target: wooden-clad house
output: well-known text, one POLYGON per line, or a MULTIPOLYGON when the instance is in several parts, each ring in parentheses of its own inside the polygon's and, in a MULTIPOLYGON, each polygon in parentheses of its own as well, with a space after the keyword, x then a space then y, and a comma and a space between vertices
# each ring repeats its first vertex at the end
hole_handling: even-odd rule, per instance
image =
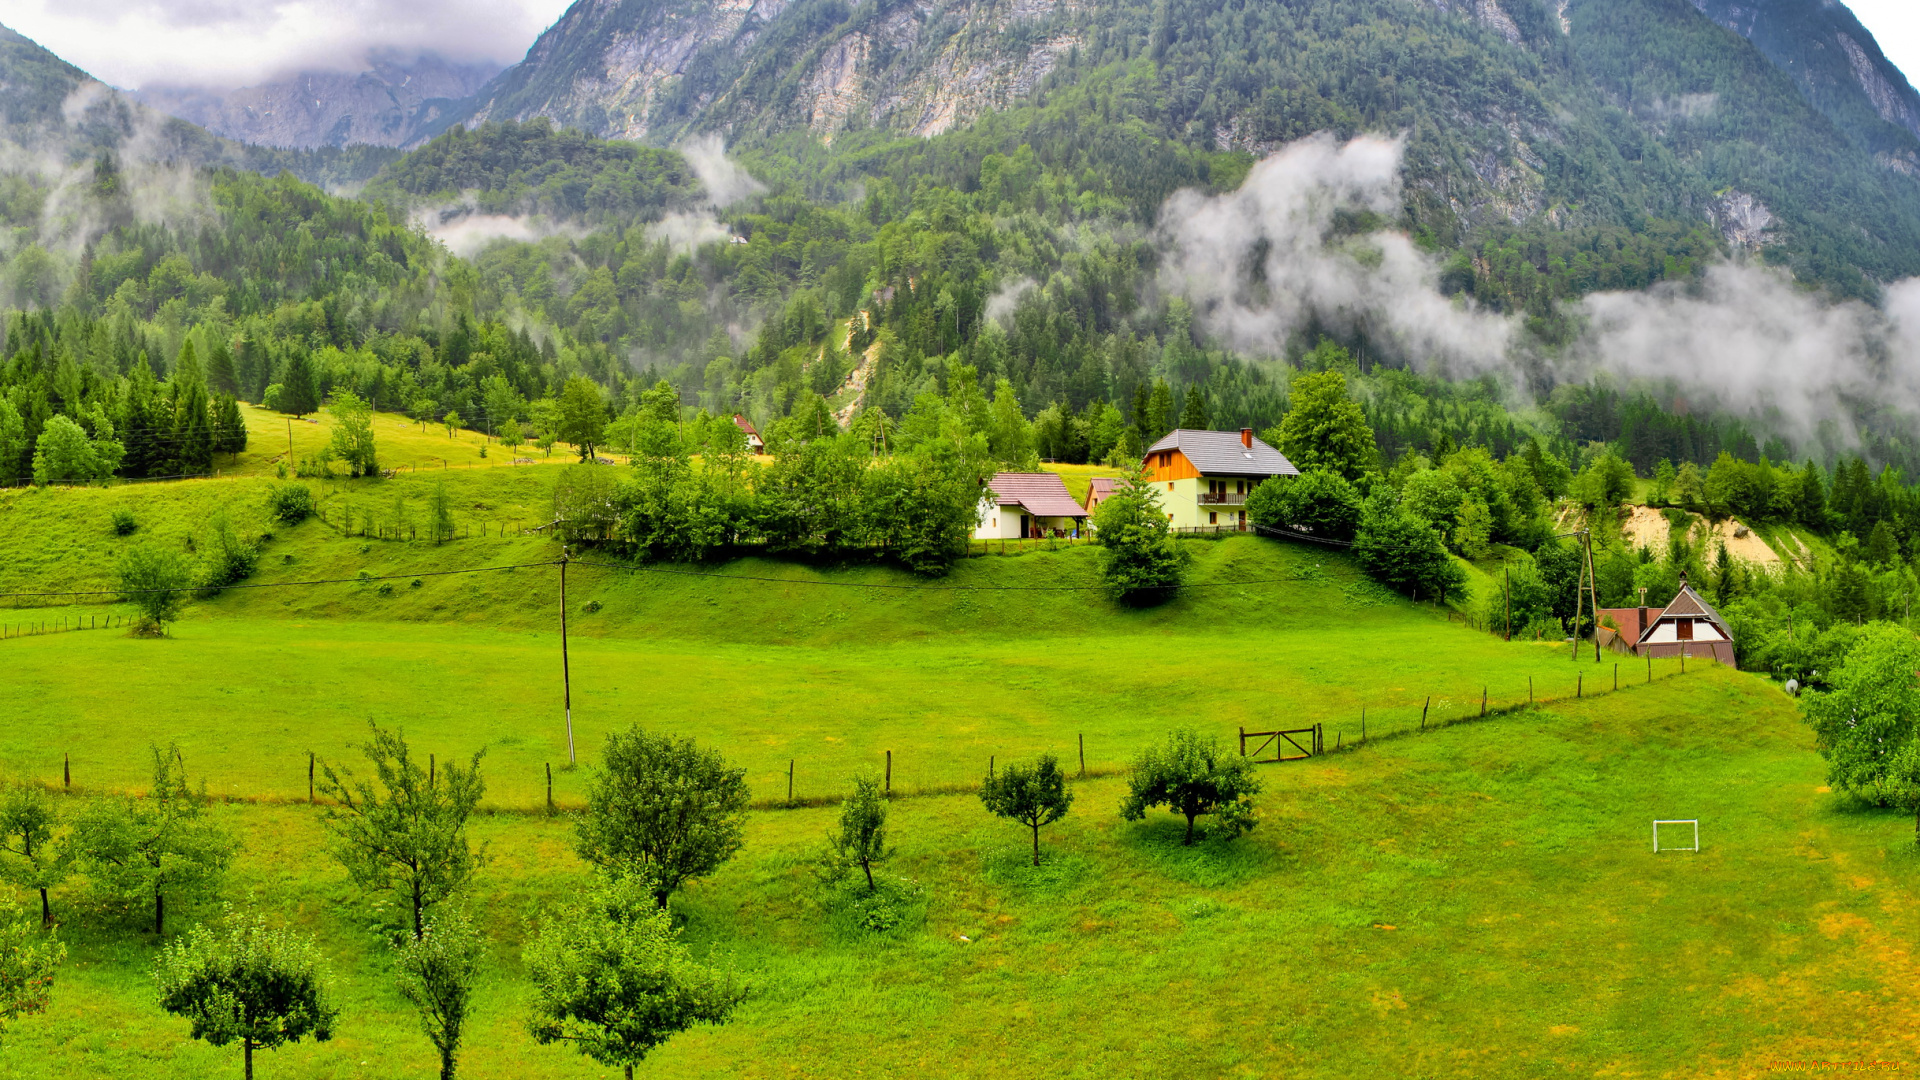
POLYGON ((1245 508, 1247 498, 1258 484, 1277 476, 1297 476, 1299 472, 1279 451, 1255 436, 1249 427, 1236 433, 1185 429, 1175 430, 1149 448, 1143 461, 1150 481, 1159 488, 1161 503, 1175 529, 1247 528, 1245 508))
POLYGON ((764 455, 766 451, 765 443, 763 438, 751 422, 741 414, 734 414, 733 421, 745 434, 749 451, 755 455, 764 455))
POLYGON ((1600 609, 1598 634, 1601 644, 1614 650, 1640 656, 1710 658, 1730 667, 1737 667, 1732 631, 1725 619, 1690 586, 1683 573, 1677 595, 1664 610, 1647 607, 1600 609))
POLYGON ((1112 497, 1119 482, 1118 478, 1096 477, 1090 479, 1085 509, 1090 518, 1101 503, 1112 497))

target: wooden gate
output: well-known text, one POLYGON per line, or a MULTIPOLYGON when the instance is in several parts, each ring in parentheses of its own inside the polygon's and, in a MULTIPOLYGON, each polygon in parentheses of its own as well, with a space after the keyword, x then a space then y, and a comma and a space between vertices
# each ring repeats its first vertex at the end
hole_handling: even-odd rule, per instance
POLYGON ((1248 757, 1256 764, 1267 764, 1301 760, 1323 753, 1324 749, 1321 724, 1316 724, 1308 728, 1249 733, 1244 727, 1239 728, 1240 750, 1243 757, 1248 757), (1249 748, 1250 741, 1254 744, 1250 753, 1249 748))

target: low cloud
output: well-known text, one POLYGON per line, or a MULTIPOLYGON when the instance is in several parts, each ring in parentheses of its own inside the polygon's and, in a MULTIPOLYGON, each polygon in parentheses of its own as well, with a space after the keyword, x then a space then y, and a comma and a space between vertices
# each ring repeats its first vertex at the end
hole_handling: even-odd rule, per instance
POLYGON ((1439 262, 1398 231, 1343 232, 1339 224, 1367 211, 1390 219, 1400 214, 1400 141, 1363 137, 1344 143, 1322 134, 1291 145, 1255 165, 1239 190, 1214 196, 1184 190, 1166 201, 1159 221, 1165 260, 1159 286, 1190 300, 1204 329, 1245 351, 1279 354, 1314 331, 1360 334, 1416 368, 1458 374, 1495 373, 1515 387, 1550 381, 1580 381, 1605 373, 1750 418, 1809 452, 1825 437, 1853 444, 1855 417, 1896 412, 1913 421, 1920 405, 1920 278, 1894 283, 1880 306, 1838 301, 1797 284, 1783 271, 1738 262, 1713 266, 1697 281, 1667 283, 1646 291, 1593 294, 1576 303, 1584 328, 1572 346, 1551 352, 1523 333, 1517 320, 1440 293, 1439 262))
POLYGON ((696 211, 682 211, 670 213, 661 220, 647 226, 646 235, 654 241, 664 241, 676 250, 690 253, 707 244, 730 240, 731 233, 709 208, 696 211))
POLYGON ((477 209, 475 192, 468 192, 461 201, 415 211, 410 219, 414 226, 444 244, 452 254, 464 258, 471 257, 495 242, 536 242, 555 235, 582 236, 586 231, 578 226, 556 223, 537 215, 508 215, 484 213, 477 209))
POLYGON ((1214 196, 1186 189, 1167 199, 1160 216, 1160 232, 1168 254, 1161 277, 1162 288, 1189 298, 1205 328, 1245 351, 1280 353, 1295 335, 1315 326, 1342 333, 1363 331, 1418 365, 1477 371, 1501 365, 1515 331, 1512 322, 1440 294, 1437 264, 1403 233, 1384 229, 1360 235, 1335 236, 1342 212, 1365 211, 1392 217, 1400 208, 1402 141, 1368 137, 1341 143, 1325 134, 1296 142, 1256 164, 1238 190, 1214 196))
POLYGON ((736 203, 765 192, 767 187, 726 155, 724 142, 718 135, 708 134, 692 137, 680 145, 679 150, 706 190, 709 200, 716 208, 724 209, 736 203))

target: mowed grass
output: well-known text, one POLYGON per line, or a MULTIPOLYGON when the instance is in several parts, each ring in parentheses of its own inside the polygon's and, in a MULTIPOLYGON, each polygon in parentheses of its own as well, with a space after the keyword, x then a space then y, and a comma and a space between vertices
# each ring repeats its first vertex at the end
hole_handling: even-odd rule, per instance
MULTIPOLYGON (((570 444, 558 443, 550 455, 529 443, 510 451, 488 433, 461 428, 449 433, 444 424, 411 422, 403 414, 374 413, 373 424, 381 464, 386 468, 443 471, 510 467, 517 457, 535 465, 562 464, 578 460, 570 444)), ((324 410, 300 419, 243 403, 240 409, 249 434, 249 447, 239 455, 216 455, 215 468, 224 476, 262 476, 275 474, 277 465, 317 457, 330 441, 334 418, 324 410)), ((602 454, 624 462, 624 456, 602 454)))
MULTIPOLYGON (((740 857, 675 900, 695 947, 732 960, 756 987, 736 1023, 679 1038, 646 1066, 657 1076, 1323 1076, 1754 1075, 1779 1059, 1910 1059, 1914 875, 1910 819, 1859 809, 1820 788, 1824 770, 1791 701, 1764 680, 1704 664, 1622 667, 1549 644, 1504 643, 1439 609, 1382 594, 1339 555, 1248 536, 1183 541, 1195 587, 1152 609, 1119 609, 1097 592, 1098 552, 1084 547, 968 559, 934 581, 874 563, 809 565, 750 557, 704 567, 569 567, 568 598, 575 745, 590 766, 607 731, 633 724, 696 737, 743 767, 762 806, 784 800, 790 761, 801 800, 836 794, 855 770, 893 766, 898 872, 926 886, 926 922, 887 938, 849 937, 828 928, 807 864, 834 819, 832 807, 756 810, 740 857), (1323 723, 1329 749, 1356 741, 1365 709, 1369 746, 1264 770, 1263 825, 1237 843, 1182 850, 1171 818, 1120 822, 1118 765, 1173 726, 1216 734, 1323 723), (966 792, 988 765, 1051 750, 1075 768, 1083 734, 1091 770, 1070 817, 1047 832, 1048 866, 1024 870, 1021 832, 989 818, 966 792), (1705 852, 1652 855, 1653 818, 1701 818, 1705 852)), ((79 793, 145 788, 148 745, 176 742, 247 846, 222 896, 256 899, 319 935, 346 1008, 337 1041, 262 1056, 262 1078, 432 1075, 432 1054, 395 993, 378 927, 393 914, 366 903, 327 857, 317 810, 305 805, 308 753, 347 761, 368 720, 404 727, 417 748, 446 760, 484 749, 489 809, 474 825, 491 856, 473 898, 496 943, 461 1074, 480 1078, 614 1074, 527 1038, 518 949, 539 906, 580 888, 567 820, 542 816, 548 763, 562 808, 580 804, 583 772, 568 771, 560 674, 557 544, 511 527, 549 505, 555 469, 499 469, 320 485, 330 519, 283 527, 266 520, 263 478, 0 494, 0 591, 105 586, 125 545, 147 541, 200 551, 219 512, 247 536, 271 531, 254 584, 332 583, 233 591, 195 604, 164 641, 97 630, 0 641, 0 773, 55 784, 68 754, 79 793), (350 535, 346 511, 419 503, 442 481, 471 536, 439 546, 350 535), (142 522, 132 540, 112 536, 107 519, 124 505, 142 522)), ((23 1022, 0 1049, 0 1076, 199 1077, 237 1072, 236 1055, 194 1043, 150 1001, 151 938, 61 896, 73 949, 51 1015, 23 1022)), ((124 612, 53 598, 0 624, 124 612)), ((176 928, 214 911, 171 904, 176 928)))
MULTIPOLYGON (((962 795, 908 799, 895 804, 896 872, 926 886, 925 923, 888 937, 848 937, 826 927, 806 865, 832 820, 831 808, 755 812, 741 856, 676 899, 693 946, 739 968, 755 989, 733 1024, 683 1035, 647 1062, 647 1076, 883 1077, 914 1073, 961 1077, 1757 1075, 1778 1059, 1911 1059, 1915 860, 1908 820, 1857 808, 1822 789, 1822 768, 1788 699, 1757 679, 1715 669, 1652 687, 1493 718, 1264 771, 1263 824, 1240 841, 1181 849, 1175 820, 1120 821, 1117 778, 1078 783, 1073 814, 1046 832, 1047 866, 1023 868, 1023 837, 962 795), (1648 826, 1652 818, 1701 818, 1702 852, 1652 854, 1648 826)), ((321 937, 345 1008, 335 1041, 262 1056, 261 1077, 431 1076, 431 1052, 391 987, 378 921, 325 856, 316 812, 302 806, 228 805, 215 810, 248 838, 227 896, 251 895, 321 937)), ((0 1053, 6 1075, 199 1077, 237 1073, 236 1055, 186 1040, 184 1024, 155 1010, 145 975, 154 946, 138 929, 77 912, 63 899, 74 950, 49 1015, 22 1022, 0 1053)), ((566 1050, 535 1047, 522 1031, 526 990, 517 958, 530 915, 580 882, 565 819, 488 815, 475 826, 493 858, 476 883, 475 903, 496 942, 461 1071, 470 1077, 607 1077, 566 1050)))

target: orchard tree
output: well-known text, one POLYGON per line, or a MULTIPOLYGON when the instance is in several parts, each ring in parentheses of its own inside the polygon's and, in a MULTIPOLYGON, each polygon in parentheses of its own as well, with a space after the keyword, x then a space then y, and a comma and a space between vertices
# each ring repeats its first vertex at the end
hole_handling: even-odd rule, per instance
POLYGON ((106 797, 92 800, 75 821, 71 842, 76 861, 96 890, 109 899, 130 906, 152 905, 154 934, 164 936, 167 895, 179 897, 212 888, 229 867, 239 845, 230 832, 206 815, 207 799, 204 780, 197 790, 189 785, 177 746, 153 747, 153 786, 145 797, 106 797))
POLYGON ((0 1038, 4 1037, 7 1027, 19 1017, 44 1011, 48 1006, 56 968, 66 955, 65 946, 50 932, 35 924, 10 901, 0 901, 0 1038))
POLYGON ((1162 745, 1148 748, 1135 759, 1129 775, 1129 793, 1122 802, 1121 813, 1126 820, 1141 820, 1149 807, 1164 806, 1187 819, 1183 845, 1193 843, 1197 818, 1212 814, 1225 836, 1230 838, 1252 828, 1255 823, 1251 800, 1263 787, 1249 759, 1227 752, 1217 739, 1205 739, 1190 730, 1174 731, 1162 745))
POLYGON ((67 876, 70 861, 64 847, 57 843, 59 817, 46 791, 34 784, 16 783, 8 785, 0 795, 0 880, 14 887, 37 891, 41 902, 43 925, 52 923, 49 890, 59 885, 67 876))
POLYGON ((421 936, 407 939, 396 947, 395 963, 399 992, 418 1010, 423 1029, 440 1056, 440 1080, 454 1080, 456 1060, 469 1015, 470 999, 485 943, 465 913, 451 906, 429 916, 421 936))
POLYGON ((988 777, 981 787, 980 796, 985 807, 997 816, 1023 824, 1032 831, 1032 865, 1040 865, 1039 829, 1043 826, 1057 821, 1066 815, 1073 801, 1072 792, 1066 788, 1066 777, 1053 754, 1044 754, 1032 765, 1010 764, 988 777))
POLYGON ((1374 435, 1362 408, 1348 396, 1346 377, 1337 369, 1295 376, 1289 388, 1290 409, 1277 431, 1268 431, 1267 436, 1300 471, 1327 470, 1353 482, 1374 469, 1379 454, 1374 435))
POLYGON ((130 547, 116 564, 120 598, 140 608, 144 628, 164 634, 166 625, 177 618, 192 583, 191 567, 179 552, 150 543, 130 547))
POLYGON ((878 780, 869 773, 854 777, 853 788, 842 804, 838 831, 829 834, 825 863, 836 878, 856 867, 864 872, 869 892, 878 889, 873 875, 873 866, 891 858, 896 850, 887 844, 887 822, 889 805, 878 780))
POLYGON ((412 937, 422 938, 430 909, 461 891, 485 857, 473 850, 465 831, 466 823, 486 788, 478 770, 485 749, 474 754, 466 768, 451 760, 433 776, 414 759, 402 733, 369 723, 372 738, 359 748, 373 768, 373 779, 358 778, 347 766, 324 765, 320 790, 334 803, 323 816, 333 840, 333 853, 357 886, 370 892, 394 894, 409 910, 412 937))
POLYGON ((241 1045, 245 1078, 252 1080, 254 1049, 272 1050, 310 1037, 317 1041, 329 1041, 338 1012, 326 991, 324 964, 312 937, 268 925, 258 913, 241 915, 229 907, 217 930, 201 924, 163 949, 154 970, 162 1010, 190 1021, 190 1036, 221 1048, 237 1042, 241 1045))
POLYGON ((1183 570, 1181 553, 1175 548, 1167 518, 1161 507, 1158 493, 1148 481, 1144 471, 1135 470, 1122 480, 1111 496, 1097 507, 1094 517, 1096 539, 1102 547, 1102 574, 1109 593, 1119 602, 1135 605, 1147 605, 1167 600, 1181 582, 1183 570))
POLYGON ((549 914, 522 954, 535 992, 529 1031, 543 1045, 564 1042, 601 1065, 623 1068, 627 1079, 652 1050, 698 1023, 724 1023, 746 993, 729 973, 718 972, 695 962, 680 940, 669 913, 652 901, 658 889, 642 875, 604 878, 585 900, 549 914))
POLYGON ((651 883, 658 906, 665 907, 669 896, 687 881, 710 875, 740 848, 749 796, 744 769, 729 768, 718 751, 701 750, 692 739, 650 734, 635 726, 608 734, 600 765, 589 774, 586 810, 577 818, 577 849, 582 858, 616 875, 644 875, 651 883))

